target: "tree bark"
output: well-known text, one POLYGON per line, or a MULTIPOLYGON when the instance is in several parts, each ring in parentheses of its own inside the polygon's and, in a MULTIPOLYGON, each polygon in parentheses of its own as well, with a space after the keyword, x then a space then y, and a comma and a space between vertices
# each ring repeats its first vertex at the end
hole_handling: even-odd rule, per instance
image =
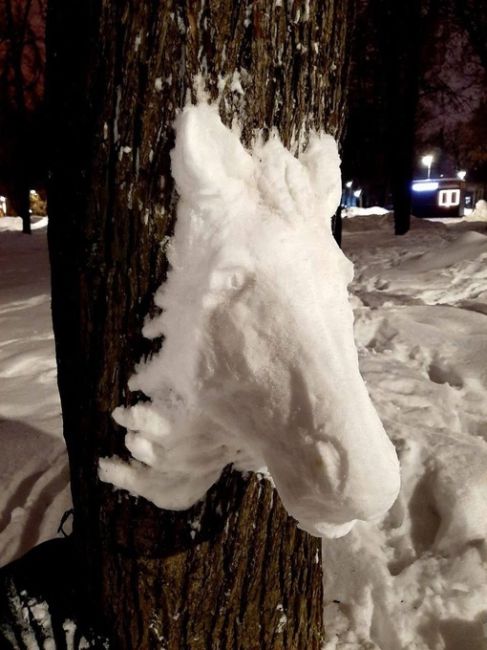
POLYGON ((196 74, 212 100, 220 96, 220 112, 227 125, 237 116, 243 126, 243 139, 248 144, 255 129, 277 128, 287 146, 304 137, 311 127, 324 128, 339 138, 344 120, 344 69, 352 0, 275 2, 243 0, 160 1, 52 0, 48 17, 48 99, 51 118, 52 153, 49 195, 49 241, 52 270, 53 314, 64 429, 70 460, 75 517, 74 538, 86 591, 87 619, 102 625, 114 648, 303 648, 319 648, 322 640, 322 586, 320 541, 297 529, 268 482, 227 470, 204 502, 183 513, 160 511, 148 502, 111 489, 97 480, 97 458, 113 454, 124 455, 122 430, 114 424, 110 414, 119 403, 133 403, 136 397, 127 392, 127 381, 139 357, 151 350, 140 335, 144 316, 151 308, 152 294, 162 280, 167 266, 160 242, 172 232, 176 197, 169 169, 174 117, 187 99, 196 100, 196 74), (244 93, 232 91, 231 81, 238 72, 244 93))

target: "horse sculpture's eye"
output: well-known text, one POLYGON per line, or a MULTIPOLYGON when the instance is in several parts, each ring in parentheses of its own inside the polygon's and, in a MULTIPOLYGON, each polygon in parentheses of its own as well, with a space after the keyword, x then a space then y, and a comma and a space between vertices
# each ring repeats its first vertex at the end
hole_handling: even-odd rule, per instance
POLYGON ((253 276, 248 270, 242 267, 220 269, 212 274, 210 284, 212 291, 227 291, 229 290, 233 292, 239 291, 247 285, 253 276))
POLYGON ((236 290, 240 289, 244 286, 246 278, 246 273, 242 270, 237 270, 231 272, 228 279, 228 285, 230 289, 236 290))

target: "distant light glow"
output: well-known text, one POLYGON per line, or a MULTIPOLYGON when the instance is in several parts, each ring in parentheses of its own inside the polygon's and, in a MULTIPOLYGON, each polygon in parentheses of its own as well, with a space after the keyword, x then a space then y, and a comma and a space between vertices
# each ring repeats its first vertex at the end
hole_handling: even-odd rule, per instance
POLYGON ((358 198, 360 197, 362 193, 362 189, 359 188, 353 192, 354 197, 358 198))
POLYGON ((459 170, 457 173, 457 177, 461 180, 465 180, 467 171, 463 170, 459 170))
POLYGON ((412 190, 416 192, 431 192, 437 190, 439 186, 439 182, 422 181, 424 182, 416 182, 412 184, 412 190))
POLYGON ((347 181, 345 185, 346 187, 346 188, 350 189, 352 187, 353 183, 353 181, 348 181, 348 183, 347 181))

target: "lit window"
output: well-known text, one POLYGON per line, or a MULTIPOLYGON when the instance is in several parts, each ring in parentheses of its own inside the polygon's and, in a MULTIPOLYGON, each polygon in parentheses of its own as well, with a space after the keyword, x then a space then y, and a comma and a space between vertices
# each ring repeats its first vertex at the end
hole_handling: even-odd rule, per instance
POLYGON ((458 206, 460 203, 460 189, 445 189, 439 191, 438 198, 438 205, 446 208, 458 206))

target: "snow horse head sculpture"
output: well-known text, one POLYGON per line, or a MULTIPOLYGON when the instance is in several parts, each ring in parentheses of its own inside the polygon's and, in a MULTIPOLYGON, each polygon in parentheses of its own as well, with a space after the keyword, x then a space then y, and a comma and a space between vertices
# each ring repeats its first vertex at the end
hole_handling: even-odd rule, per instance
POLYGON ((186 509, 201 498, 230 462, 243 471, 267 467, 285 507, 302 528, 317 536, 338 536, 348 532, 356 520, 378 519, 393 503, 400 487, 397 456, 372 404, 359 371, 353 335, 353 316, 346 288, 353 275, 352 265, 333 240, 330 222, 341 195, 340 162, 335 142, 329 135, 311 135, 307 149, 297 160, 275 136, 249 153, 242 146, 237 135, 223 125, 215 108, 205 105, 187 107, 176 120, 176 143, 172 155, 172 170, 180 197, 176 230, 168 251, 171 271, 154 298, 162 313, 145 325, 144 334, 151 338, 165 335, 162 351, 138 366, 128 386, 144 392, 150 401, 114 411, 115 420, 127 429, 126 444, 133 457, 129 465, 116 458, 100 460, 100 478, 168 509, 186 509))

